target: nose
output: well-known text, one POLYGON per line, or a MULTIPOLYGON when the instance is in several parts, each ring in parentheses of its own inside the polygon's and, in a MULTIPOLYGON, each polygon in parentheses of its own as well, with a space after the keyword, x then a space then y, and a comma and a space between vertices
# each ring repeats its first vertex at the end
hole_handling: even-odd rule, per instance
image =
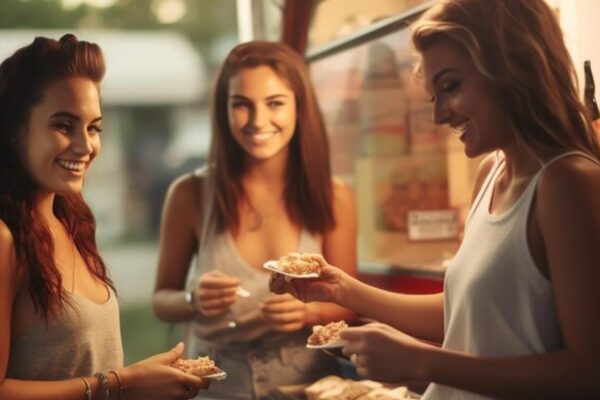
POLYGON ((445 101, 435 99, 433 106, 433 119, 435 124, 440 125, 448 123, 450 119, 451 113, 445 101))
POLYGON ((263 127, 267 124, 268 116, 267 110, 262 105, 258 105, 251 110, 250 125, 253 129, 257 130, 263 127))
POLYGON ((78 155, 87 155, 93 153, 93 147, 92 142, 93 140, 90 135, 86 130, 81 130, 73 136, 73 141, 72 139, 71 147, 74 153, 78 155))

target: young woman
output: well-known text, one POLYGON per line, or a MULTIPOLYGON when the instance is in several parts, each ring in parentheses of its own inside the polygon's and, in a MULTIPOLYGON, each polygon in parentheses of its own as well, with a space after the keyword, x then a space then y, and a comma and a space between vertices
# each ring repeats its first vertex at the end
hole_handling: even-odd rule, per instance
POLYGON ((244 399, 269 398, 278 386, 308 382, 333 371, 336 366, 334 360, 321 352, 306 350, 307 329, 314 325, 353 317, 353 313, 334 304, 320 303, 304 304, 291 296, 269 294, 268 273, 261 267, 264 262, 292 252, 323 253, 351 276, 355 274, 356 254, 355 246, 356 222, 352 195, 347 186, 331 177, 326 133, 303 59, 283 43, 251 42, 236 46, 226 58, 217 80, 213 102, 213 137, 207 166, 203 171, 183 176, 174 183, 168 193, 162 222, 160 256, 154 302, 155 313, 165 321, 191 321, 187 345, 192 354, 209 354, 228 374, 227 382, 213 384, 207 395, 221 399, 244 399), (191 259, 197 254, 196 264, 186 286, 186 278, 191 259), (249 293, 248 298, 236 295, 240 287, 249 293))
POLYGON ((492 398, 533 399, 600 398, 600 350, 600 207, 600 149, 589 118, 576 90, 575 73, 554 13, 543 0, 446 0, 434 5, 413 26, 413 43, 420 54, 422 79, 432 95, 435 122, 448 125, 464 144, 467 157, 490 153, 480 168, 463 241, 446 274, 444 294, 421 296, 391 294, 360 283, 334 267, 327 267, 322 279, 311 283, 295 281, 290 285, 275 275, 270 287, 278 293, 290 291, 303 300, 333 301, 386 323, 348 329, 341 335, 347 342, 344 352, 355 360, 359 373, 384 381, 406 382, 414 380, 432 382, 422 399, 477 399, 492 398), (441 348, 428 343, 440 342, 441 348))
POLYGON ((183 353, 183 345, 123 369, 118 305, 113 285, 96 247, 94 219, 81 194, 85 174, 100 150, 100 133, 102 129, 99 88, 104 72, 103 55, 97 45, 66 35, 58 41, 38 36, 30 45, 20 49, 0 65, 0 399, 26 400, 179 399, 194 397, 204 384, 201 379, 183 373, 169 366, 183 353))

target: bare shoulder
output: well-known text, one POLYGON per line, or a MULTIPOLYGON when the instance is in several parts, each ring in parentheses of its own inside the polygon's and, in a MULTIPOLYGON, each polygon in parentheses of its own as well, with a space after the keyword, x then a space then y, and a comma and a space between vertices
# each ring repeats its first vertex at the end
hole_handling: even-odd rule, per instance
POLYGON ((545 202, 550 199, 560 199, 561 203, 572 202, 595 202, 597 205, 600 198, 600 165, 588 158, 576 156, 570 156, 558 160, 547 167, 541 175, 538 185, 538 195, 541 200, 545 202))
POLYGON ((332 177, 333 198, 333 202, 334 208, 339 210, 340 208, 345 210, 349 209, 354 210, 354 195, 352 189, 347 184, 337 177, 332 177))
POLYGON ((16 274, 17 270, 14 238, 11 231, 4 221, 0 218, 0 279, 11 281, 16 278, 16 274))
POLYGON ((197 209, 200 203, 201 197, 201 192, 204 178, 196 173, 187 173, 174 180, 169 187, 167 194, 167 204, 174 204, 182 211, 193 211, 197 209))

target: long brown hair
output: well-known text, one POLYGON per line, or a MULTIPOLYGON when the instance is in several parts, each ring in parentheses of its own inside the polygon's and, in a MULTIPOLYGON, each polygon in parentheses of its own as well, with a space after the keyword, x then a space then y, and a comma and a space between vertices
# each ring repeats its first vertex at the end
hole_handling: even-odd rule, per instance
POLYGON ((284 44, 274 42, 255 41, 237 45, 229 54, 222 65, 216 82, 212 106, 212 141, 208 159, 209 171, 209 182, 214 188, 214 212, 209 215, 214 221, 217 233, 229 227, 236 232, 239 226, 239 217, 238 206, 245 196, 241 179, 246 170, 246 154, 232 136, 228 120, 229 80, 243 68, 251 68, 264 65, 269 67, 283 80, 287 83, 295 94, 297 109, 297 119, 296 128, 291 142, 286 174, 285 203, 292 221, 312 233, 324 233, 335 225, 332 203, 332 187, 328 140, 323 120, 304 60, 300 55, 284 44))
POLYGON ((600 146, 592 125, 590 115, 578 96, 576 73, 564 41, 561 29, 551 8, 542 0, 442 0, 422 15, 413 25, 412 41, 416 49, 421 52, 441 38, 449 38, 467 51, 478 70, 490 83, 513 129, 518 133, 518 138, 537 155, 540 148, 548 148, 581 151, 600 159, 600 146))
MULTIPOLYGON (((68 77, 83 77, 99 84, 105 72, 104 59, 100 48, 95 44, 78 40, 74 35, 66 34, 59 41, 39 36, 29 45, 18 50, 0 64, 0 217, 10 229, 14 239, 18 268, 25 268, 28 279, 28 290, 36 310, 47 320, 50 313, 61 308, 65 301, 60 272, 54 262, 54 243, 45 219, 38 214, 34 207, 34 198, 39 188, 26 169, 17 149, 20 131, 28 122, 32 108, 41 102, 44 90, 52 83, 68 77)), ((56 194, 53 206, 54 213, 66 228, 93 275, 115 290, 103 261, 98 253, 95 238, 95 221, 90 209, 80 194, 66 197, 56 194)))

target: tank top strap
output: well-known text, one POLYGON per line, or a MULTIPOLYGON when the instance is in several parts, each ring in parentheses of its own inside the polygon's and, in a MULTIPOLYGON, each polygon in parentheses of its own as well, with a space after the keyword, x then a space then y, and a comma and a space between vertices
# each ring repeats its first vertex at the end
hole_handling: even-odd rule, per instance
POLYGON ((483 200, 485 196, 489 191, 490 186, 495 182, 495 179, 500 169, 504 162, 504 157, 501 156, 499 152, 497 152, 496 159, 492 167, 488 173, 477 194, 469 212, 467 218, 467 224, 471 217, 479 207, 483 200))

